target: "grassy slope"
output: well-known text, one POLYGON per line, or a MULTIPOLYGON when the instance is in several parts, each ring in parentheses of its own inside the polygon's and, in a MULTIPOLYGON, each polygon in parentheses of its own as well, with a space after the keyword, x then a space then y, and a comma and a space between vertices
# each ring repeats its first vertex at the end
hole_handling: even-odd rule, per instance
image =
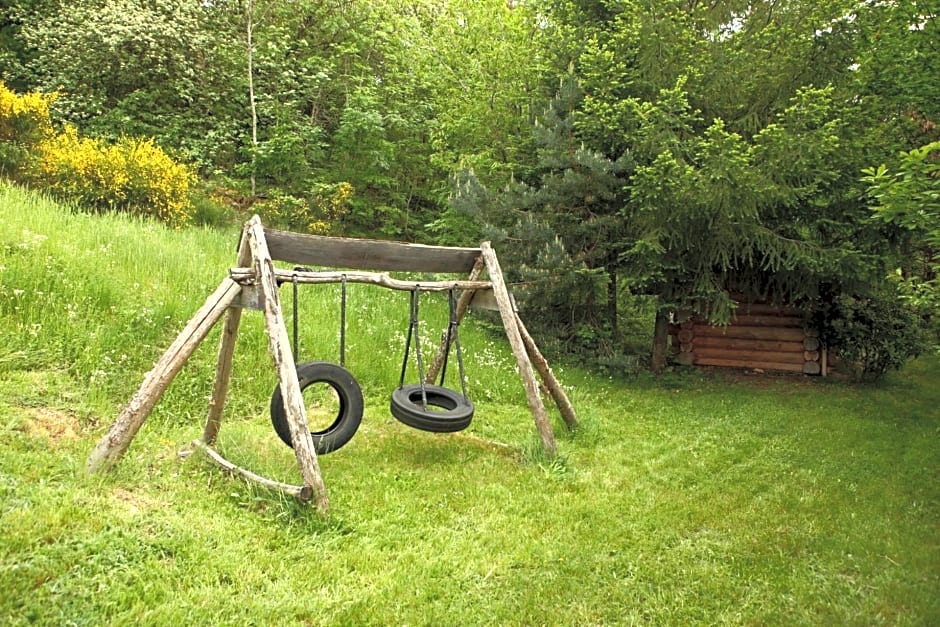
MULTIPOLYGON (((116 218, 75 216, 31 196, 0 187, 0 623, 93 624, 111 623, 314 624, 743 624, 937 624, 940 620, 940 490, 938 486, 940 417, 937 360, 922 359, 881 385, 864 387, 806 378, 740 378, 692 373, 661 380, 609 381, 573 370, 561 372, 585 424, 578 434, 561 438, 561 461, 543 461, 504 345, 468 323, 463 334, 478 414, 469 432, 442 436, 415 432, 389 418, 385 398, 397 378, 407 305, 398 294, 351 291, 350 365, 365 389, 367 411, 359 435, 343 450, 320 458, 334 511, 326 521, 294 502, 225 477, 198 455, 181 460, 176 453, 201 432, 216 342, 196 353, 113 474, 89 477, 82 470, 87 454, 151 364, 233 261, 235 233, 173 232, 116 218)), ((265 412, 272 379, 257 319, 249 317, 239 346, 231 410, 219 443, 229 457, 268 476, 296 480, 292 456, 274 437, 265 412)), ((320 291, 304 297, 306 353, 334 353, 336 293, 320 291)), ((425 311, 430 319, 444 318, 444 309, 433 304, 425 311)))

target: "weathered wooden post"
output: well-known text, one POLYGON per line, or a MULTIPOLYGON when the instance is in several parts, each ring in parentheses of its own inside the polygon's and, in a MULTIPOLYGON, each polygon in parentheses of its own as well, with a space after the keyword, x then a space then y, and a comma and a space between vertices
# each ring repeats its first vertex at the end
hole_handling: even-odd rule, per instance
POLYGON ((252 254, 252 263, 262 292, 265 324, 269 341, 269 349, 276 367, 294 449, 304 482, 304 490, 301 494, 301 498, 309 498, 308 489, 312 492, 318 511, 328 511, 329 501, 321 474, 307 420, 303 397, 300 388, 288 333, 281 309, 278 295, 273 262, 266 243, 259 216, 254 216, 247 226, 248 239, 252 254))
POLYGON ((517 323, 517 318, 502 273, 497 257, 489 242, 483 242, 480 247, 489 278, 493 285, 493 293, 498 305, 501 318, 521 376, 526 393, 528 403, 545 451, 551 458, 557 454, 557 447, 544 405, 541 399, 531 363, 525 348, 517 323))

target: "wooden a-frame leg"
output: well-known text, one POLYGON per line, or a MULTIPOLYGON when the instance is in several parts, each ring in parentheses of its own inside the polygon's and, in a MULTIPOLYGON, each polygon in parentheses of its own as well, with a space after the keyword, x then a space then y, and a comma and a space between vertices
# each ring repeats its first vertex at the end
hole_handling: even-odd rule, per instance
POLYGON ((578 420, 574 408, 553 372, 520 318, 517 312, 514 312, 519 332, 529 356, 559 410, 569 430, 575 429, 578 425, 578 420))
POLYGON ((262 291, 264 316, 270 351, 276 367, 295 453, 304 483, 300 497, 305 500, 314 499, 318 510, 325 514, 329 508, 329 502, 307 421, 303 398, 300 388, 290 342, 278 295, 273 263, 265 240, 263 228, 259 219, 256 215, 249 222, 246 227, 255 272, 262 291))
POLYGON ((518 365, 519 373, 523 381, 529 406, 545 451, 551 458, 557 454, 557 446, 545 408, 542 402, 534 372, 522 339, 513 307, 496 255, 489 242, 483 242, 481 246, 482 254, 505 330, 518 365))
MULTIPOLYGON (((202 439, 203 442, 210 445, 214 443, 221 427, 221 423, 232 371, 233 358, 242 311, 240 307, 231 307, 227 310, 221 339, 211 400, 202 439)), ((251 252, 247 239, 247 233, 243 231, 239 246, 237 261, 238 267, 247 267, 251 262, 251 252)))
POLYGON ((214 444, 221 426, 221 422, 232 371, 233 358, 242 310, 236 307, 232 307, 227 310, 221 339, 212 396, 210 401, 208 414, 203 434, 202 441, 207 444, 214 444))
POLYGON ((193 317, 151 370, 147 373, 142 384, 103 438, 99 441, 89 457, 87 468, 90 474, 112 465, 123 455, 140 428, 168 386, 194 351, 241 291, 241 286, 227 277, 193 317))

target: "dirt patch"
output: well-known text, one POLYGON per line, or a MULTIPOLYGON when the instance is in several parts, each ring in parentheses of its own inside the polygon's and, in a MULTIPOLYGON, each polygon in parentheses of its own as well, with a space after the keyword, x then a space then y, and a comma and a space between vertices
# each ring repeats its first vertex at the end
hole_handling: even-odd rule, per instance
POLYGON ((32 436, 45 438, 52 443, 74 440, 80 437, 81 428, 78 419, 71 413, 51 408, 29 408, 24 411, 28 416, 24 426, 27 433, 32 436))
POLYGON ((125 489, 117 488, 112 493, 116 500, 123 504, 126 508, 128 513, 133 516, 137 514, 142 510, 147 511, 163 505, 160 502, 146 495, 140 494, 136 494, 125 489))

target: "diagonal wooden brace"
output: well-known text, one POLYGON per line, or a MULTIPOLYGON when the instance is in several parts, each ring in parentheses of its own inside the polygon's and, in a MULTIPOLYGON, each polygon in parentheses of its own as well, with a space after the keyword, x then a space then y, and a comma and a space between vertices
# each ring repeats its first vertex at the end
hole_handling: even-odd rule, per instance
POLYGON ((140 387, 103 438, 99 441, 89 457, 87 468, 89 472, 94 473, 115 463, 120 459, 166 389, 207 334, 241 292, 241 286, 227 277, 198 311, 155 365, 146 375, 140 387))
POLYGON ((489 242, 483 242, 481 246, 482 255, 493 289, 493 293, 498 304, 501 318, 525 388, 528 403, 546 454, 553 458, 557 452, 556 441, 543 403, 539 391, 532 364, 527 353, 518 325, 516 316, 497 257, 489 242))

